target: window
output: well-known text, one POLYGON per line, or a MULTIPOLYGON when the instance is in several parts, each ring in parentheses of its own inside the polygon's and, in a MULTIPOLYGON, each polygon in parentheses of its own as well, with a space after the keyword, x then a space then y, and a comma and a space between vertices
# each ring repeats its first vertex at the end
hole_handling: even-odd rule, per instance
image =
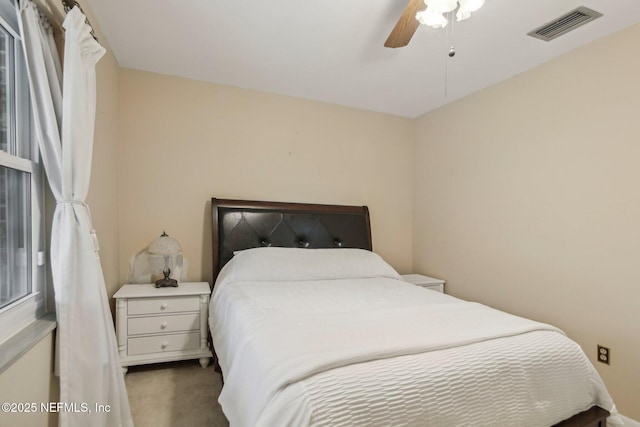
POLYGON ((0 0, 0 344, 43 313, 45 307, 44 290, 43 179, 43 174, 37 146, 32 137, 29 103, 28 81, 18 27, 18 20, 14 0, 0 0))

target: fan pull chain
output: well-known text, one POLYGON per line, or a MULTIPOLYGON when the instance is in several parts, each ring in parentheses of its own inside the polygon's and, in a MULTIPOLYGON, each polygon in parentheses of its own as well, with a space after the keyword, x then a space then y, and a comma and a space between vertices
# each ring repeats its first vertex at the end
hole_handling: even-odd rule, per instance
POLYGON ((447 94, 448 76, 448 60, 445 60, 445 64, 444 87, 444 97, 447 98, 447 94))
MULTIPOLYGON (((449 58, 453 58, 455 55, 455 49, 453 45, 453 24, 454 26, 453 12, 448 12, 448 19, 451 24, 446 30, 445 45, 445 49, 448 45, 448 54, 449 58)), ((445 60, 445 68, 444 91, 444 95, 447 99, 448 89, 448 60, 445 60)))
POLYGON ((448 33, 448 35, 450 39, 450 47, 448 52, 448 56, 452 58, 453 57, 454 57, 456 53, 455 49, 453 45, 454 44, 453 39, 454 24, 455 22, 454 18, 453 11, 449 13, 449 20, 451 23, 448 33))

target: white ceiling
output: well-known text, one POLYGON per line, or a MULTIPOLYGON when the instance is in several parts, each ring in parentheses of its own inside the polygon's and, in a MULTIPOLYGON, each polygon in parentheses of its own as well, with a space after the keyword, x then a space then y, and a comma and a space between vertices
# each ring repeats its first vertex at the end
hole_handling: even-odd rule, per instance
POLYGON ((640 22, 640 0, 486 0, 485 6, 467 20, 453 25, 453 44, 458 52, 454 58, 448 59, 447 30, 420 26, 407 48, 387 49, 383 44, 409 0, 244 0, 87 0, 120 66, 201 80, 381 112, 413 118, 445 104, 515 75, 589 42, 640 22), (603 13, 602 17, 550 42, 545 42, 529 37, 526 33, 579 6, 585 6, 603 13))

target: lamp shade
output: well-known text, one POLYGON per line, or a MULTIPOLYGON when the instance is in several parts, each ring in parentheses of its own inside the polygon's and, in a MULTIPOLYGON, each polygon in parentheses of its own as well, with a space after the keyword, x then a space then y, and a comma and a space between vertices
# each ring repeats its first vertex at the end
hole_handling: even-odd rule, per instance
POLYGON ((148 248, 148 252, 153 255, 159 255, 166 256, 177 255, 182 253, 182 249, 179 243, 176 239, 171 237, 164 232, 163 234, 157 238, 150 244, 148 248))

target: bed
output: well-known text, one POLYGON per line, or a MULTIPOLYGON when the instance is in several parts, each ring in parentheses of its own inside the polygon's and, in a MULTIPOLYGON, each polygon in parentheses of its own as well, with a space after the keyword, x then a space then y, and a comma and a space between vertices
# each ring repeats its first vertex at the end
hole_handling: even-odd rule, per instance
POLYGON ((216 362, 225 380, 219 401, 232 427, 285 426, 553 426, 623 426, 614 405, 599 376, 578 345, 554 327, 405 283, 394 269, 373 252, 368 207, 213 199, 212 198, 214 287, 210 303, 209 323, 216 362))

